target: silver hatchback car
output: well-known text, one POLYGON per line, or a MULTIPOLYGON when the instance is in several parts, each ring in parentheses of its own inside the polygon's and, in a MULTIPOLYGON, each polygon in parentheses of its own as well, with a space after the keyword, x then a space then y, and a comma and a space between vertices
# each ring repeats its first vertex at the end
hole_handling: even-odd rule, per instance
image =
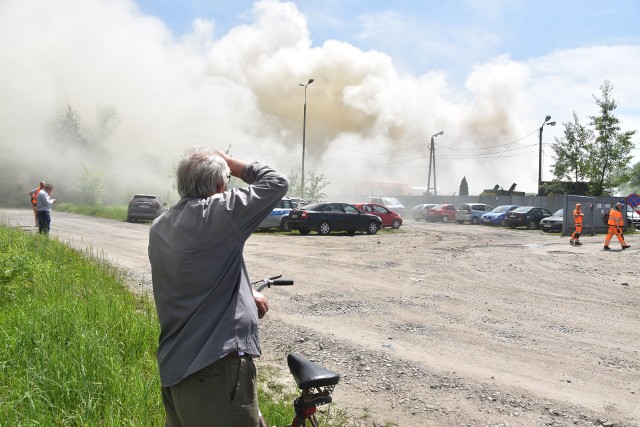
POLYGON ((456 220, 459 225, 465 222, 469 222, 474 225, 480 223, 480 217, 484 214, 493 210, 493 207, 489 205, 480 203, 464 203, 459 205, 457 211, 456 216, 456 220))

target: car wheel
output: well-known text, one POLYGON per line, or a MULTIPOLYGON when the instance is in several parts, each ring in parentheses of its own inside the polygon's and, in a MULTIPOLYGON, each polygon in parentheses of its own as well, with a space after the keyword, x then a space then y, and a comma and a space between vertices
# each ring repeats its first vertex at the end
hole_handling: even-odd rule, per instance
POLYGON ((289 223, 288 218, 283 218, 281 221, 280 225, 280 229, 285 232, 287 232, 291 231, 291 229, 289 223))
POLYGON ((516 225, 515 224, 511 224, 510 227, 510 228, 515 229, 516 227, 516 225))
POLYGON ((534 230, 537 229, 537 225, 535 221, 536 220, 529 220, 527 224, 527 226, 530 230, 534 230))
POLYGON ((549 233, 551 230, 549 229, 542 229, 543 232, 549 233))
POLYGON ((504 219, 500 221, 500 226, 505 227, 507 226, 506 219, 505 221, 504 219))
POLYGON ((134 222, 133 221, 131 217, 132 216, 127 216, 127 217, 126 221, 130 223, 134 222))
POLYGON ((304 235, 308 235, 310 232, 310 230, 308 229, 301 229, 299 230, 300 234, 304 235))
POLYGON ((449 220, 448 215, 447 217, 446 215, 442 217, 442 222, 445 223, 449 222, 449 220))
POLYGON ((374 234, 376 234, 379 228, 377 223, 375 221, 371 221, 368 226, 366 232, 371 235, 374 234))
POLYGON ((326 235, 330 234, 331 230, 331 227, 329 222, 327 221, 322 221, 319 226, 318 229, 318 234, 325 235, 326 235))
POLYGON ((479 221, 478 217, 472 217, 471 222, 471 224, 476 225, 477 225, 479 221))
POLYGON ((391 225, 393 229, 399 229, 401 225, 400 221, 396 219, 397 220, 393 220, 392 225, 391 225))

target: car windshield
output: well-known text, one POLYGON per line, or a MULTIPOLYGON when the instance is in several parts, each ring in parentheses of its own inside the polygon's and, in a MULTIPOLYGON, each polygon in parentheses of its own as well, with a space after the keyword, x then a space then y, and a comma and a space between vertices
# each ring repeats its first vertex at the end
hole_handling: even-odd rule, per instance
POLYGON ((532 209, 532 207, 528 206, 524 207, 520 207, 514 210, 513 212, 520 213, 525 213, 532 209))
POLYGON ((385 205, 400 205, 400 203, 396 198, 388 197, 383 197, 382 199, 385 205))
POLYGON ((324 204, 314 203, 316 204, 308 204, 299 208, 300 210, 317 211, 320 206, 324 204))
POLYGON ((503 206, 499 206, 492 210, 491 212, 496 213, 500 213, 507 212, 511 206, 509 205, 501 205, 503 206))
POLYGON ((563 215, 563 209, 560 209, 556 211, 553 215, 554 216, 558 216, 562 217, 563 215))

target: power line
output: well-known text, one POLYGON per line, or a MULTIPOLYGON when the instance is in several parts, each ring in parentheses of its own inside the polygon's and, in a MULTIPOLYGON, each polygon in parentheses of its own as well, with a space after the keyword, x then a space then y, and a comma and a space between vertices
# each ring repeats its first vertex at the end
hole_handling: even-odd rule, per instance
MULTIPOLYGON (((538 145, 537 143, 519 147, 509 148, 514 144, 521 141, 537 132, 537 129, 511 142, 484 147, 451 147, 441 144, 435 144, 440 148, 453 151, 475 151, 488 150, 502 147, 506 147, 503 150, 471 154, 472 153, 459 153, 451 155, 441 155, 440 158, 458 160, 462 159, 467 160, 493 160, 501 158, 518 157, 524 156, 526 154, 505 154, 512 152, 527 149, 538 145)), ((384 166, 405 163, 426 158, 428 155, 423 155, 415 156, 394 154, 402 151, 406 151, 418 148, 424 148, 426 144, 421 144, 409 147, 406 147, 381 153, 368 151, 358 150, 316 143, 309 143, 307 144, 323 147, 334 150, 350 152, 369 155, 389 157, 395 155, 395 157, 403 157, 406 159, 391 162, 373 165, 374 166, 384 166)))

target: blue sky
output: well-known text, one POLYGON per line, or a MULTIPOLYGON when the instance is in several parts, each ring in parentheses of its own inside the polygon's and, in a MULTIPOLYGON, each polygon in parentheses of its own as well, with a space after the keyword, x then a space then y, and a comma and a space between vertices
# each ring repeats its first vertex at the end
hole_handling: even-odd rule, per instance
MULTIPOLYGON (((445 70, 451 78, 462 79, 475 63, 505 54, 516 60, 525 60, 555 51, 597 45, 639 44, 640 1, 634 0, 603 1, 599 0, 554 0, 528 1, 509 0, 450 1, 435 0, 419 1, 413 0, 375 1, 332 0, 328 1, 297 1, 293 2, 305 16, 314 46, 319 46, 329 39, 344 41, 363 50, 375 49, 384 52, 393 58, 397 67, 407 72, 421 74, 434 69, 445 70)), ((137 0, 138 5, 144 12, 158 17, 178 36, 191 32, 193 20, 201 17, 215 22, 215 36, 220 37, 232 28, 250 21, 249 12, 254 2, 246 0, 223 1, 191 0, 137 0)))

